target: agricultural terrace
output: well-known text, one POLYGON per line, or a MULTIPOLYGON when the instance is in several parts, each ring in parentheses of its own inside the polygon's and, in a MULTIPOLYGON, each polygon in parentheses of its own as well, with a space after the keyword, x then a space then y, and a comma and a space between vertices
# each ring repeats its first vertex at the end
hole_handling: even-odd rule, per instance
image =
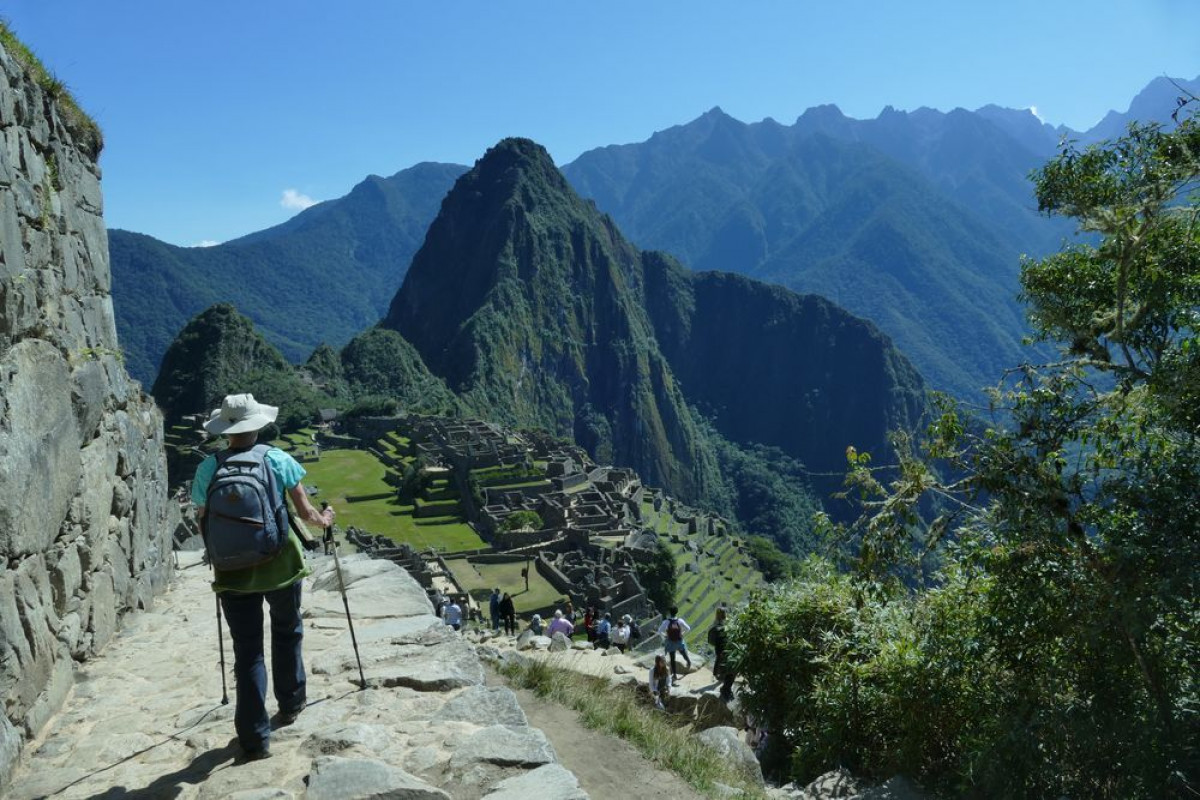
POLYGON ((663 536, 676 561, 676 599, 681 615, 694 629, 687 637, 692 650, 707 649, 706 636, 715 619, 716 608, 723 603, 732 608, 747 599, 751 591, 765 583, 750 557, 738 552, 739 539, 732 536, 709 536, 705 534, 688 534, 686 525, 676 522, 668 512, 655 512, 652 502, 642 505, 643 518, 646 526, 663 536), (694 553, 685 546, 688 541, 696 543, 700 552, 694 553), (687 564, 697 563, 697 571, 688 571, 687 564), (681 541, 676 543, 669 538, 675 534, 681 541))
MULTIPOLYGON (((339 527, 354 526, 421 549, 433 547, 442 552, 455 552, 488 547, 462 517, 457 495, 445 477, 429 480, 414 503, 402 503, 396 491, 403 478, 366 450, 321 448, 319 460, 305 456, 312 448, 311 431, 306 430, 282 438, 276 444, 300 458, 307 473, 306 487, 318 489, 312 496, 314 502, 328 501, 337 508, 339 527), (418 505, 433 505, 437 515, 417 517, 413 513, 418 505)), ((380 451, 411 463, 407 440, 394 433, 375 444, 380 451)))

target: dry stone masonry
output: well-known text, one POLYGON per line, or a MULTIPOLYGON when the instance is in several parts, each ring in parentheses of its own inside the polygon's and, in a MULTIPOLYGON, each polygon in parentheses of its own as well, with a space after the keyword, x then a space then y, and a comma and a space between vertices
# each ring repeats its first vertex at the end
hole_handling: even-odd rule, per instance
POLYGON ((169 541, 177 513, 167 499, 161 416, 138 384, 129 378, 120 360, 110 292, 110 274, 94 134, 80 131, 22 63, 0 45, 0 517, 0 794, 4 789, 24 741, 37 734, 71 689, 74 668, 106 647, 127 611, 149 607, 168 579, 171 560, 169 541))

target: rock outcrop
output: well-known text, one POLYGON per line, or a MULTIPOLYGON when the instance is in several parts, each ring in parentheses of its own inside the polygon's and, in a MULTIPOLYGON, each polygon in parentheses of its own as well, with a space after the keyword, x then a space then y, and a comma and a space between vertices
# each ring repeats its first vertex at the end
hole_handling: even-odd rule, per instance
POLYGON ((87 660, 105 647, 128 610, 149 607, 170 576, 170 535, 177 515, 167 495, 161 416, 139 385, 126 375, 116 337, 94 125, 81 125, 77 110, 60 102, 61 85, 44 88, 27 55, 0 47, 0 566, 0 793, 25 741, 39 731, 70 691, 76 662, 87 660))

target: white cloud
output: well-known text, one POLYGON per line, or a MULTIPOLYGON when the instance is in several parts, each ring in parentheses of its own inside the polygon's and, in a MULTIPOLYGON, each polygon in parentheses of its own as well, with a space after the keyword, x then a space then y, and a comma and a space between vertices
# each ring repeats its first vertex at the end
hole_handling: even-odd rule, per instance
POLYGON ((1037 106, 1030 106, 1028 109, 1036 118, 1045 123, 1045 120, 1040 116, 1037 106))
POLYGON ((192 247, 211 247, 220 244, 220 242, 215 240, 211 240, 205 239, 196 244, 192 247))
POLYGON ((310 197, 292 188, 283 189, 280 205, 285 209, 298 210, 303 210, 312 206, 317 202, 310 197))

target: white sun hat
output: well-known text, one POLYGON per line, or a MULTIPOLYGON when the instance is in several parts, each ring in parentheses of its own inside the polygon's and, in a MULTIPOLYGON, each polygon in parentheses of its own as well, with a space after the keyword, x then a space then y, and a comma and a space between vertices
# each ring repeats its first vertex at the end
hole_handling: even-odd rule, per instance
POLYGON ((220 407, 212 412, 209 419, 203 426, 208 433, 215 435, 245 433, 259 430, 276 420, 279 408, 256 402, 252 394, 226 395, 220 407))

